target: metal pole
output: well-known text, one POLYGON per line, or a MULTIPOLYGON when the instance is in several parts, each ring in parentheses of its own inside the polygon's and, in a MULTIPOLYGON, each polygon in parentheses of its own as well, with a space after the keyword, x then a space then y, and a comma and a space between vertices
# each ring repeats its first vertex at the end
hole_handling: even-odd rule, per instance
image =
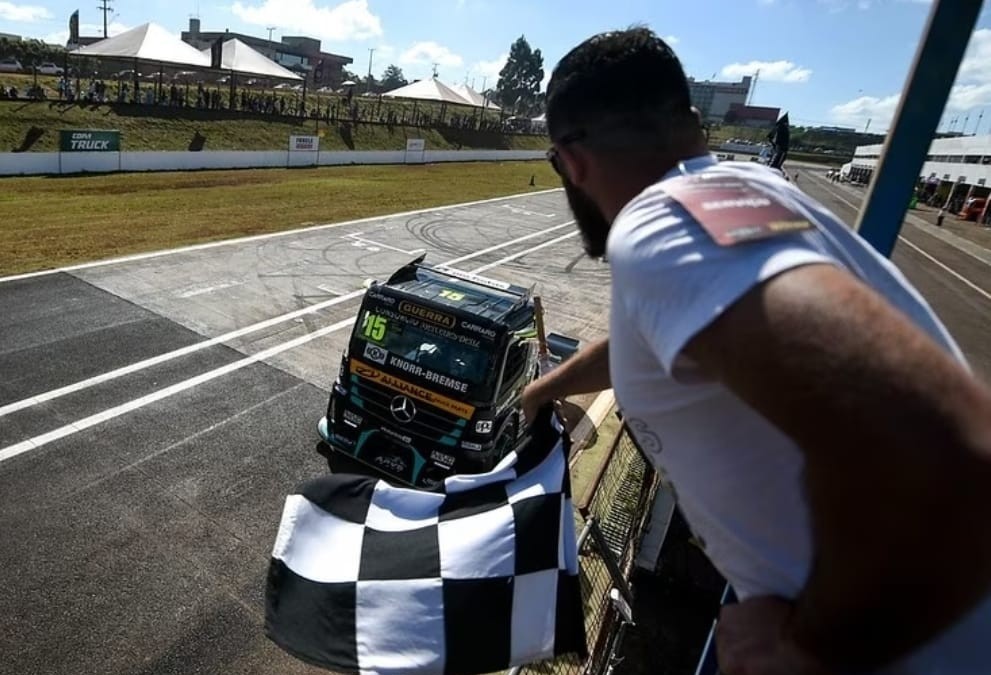
POLYGON ((968 42, 966 38, 972 34, 982 6, 982 0, 935 0, 896 114, 884 145, 878 165, 856 228, 860 234, 883 255, 890 256, 895 244, 909 203, 968 42))

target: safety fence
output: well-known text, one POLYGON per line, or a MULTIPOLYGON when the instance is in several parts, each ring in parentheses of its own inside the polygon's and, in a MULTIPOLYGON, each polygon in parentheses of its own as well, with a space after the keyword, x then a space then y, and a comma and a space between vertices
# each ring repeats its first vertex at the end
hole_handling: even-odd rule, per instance
POLYGON ((555 660, 514 668, 508 675, 541 674, 568 675, 596 675, 611 672, 626 626, 632 621, 631 610, 633 600, 629 582, 640 540, 648 522, 652 502, 658 486, 657 476, 636 445, 624 424, 616 435, 588 488, 576 502, 576 526, 580 533, 578 538, 580 577, 589 650, 589 657, 583 661, 575 657, 562 657, 555 660))

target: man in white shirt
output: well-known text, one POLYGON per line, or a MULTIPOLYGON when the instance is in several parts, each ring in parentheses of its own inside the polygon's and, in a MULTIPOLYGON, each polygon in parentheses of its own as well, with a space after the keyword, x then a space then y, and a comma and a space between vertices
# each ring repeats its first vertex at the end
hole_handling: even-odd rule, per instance
POLYGON ((588 254, 608 259, 613 275, 609 338, 586 349, 526 389, 523 406, 528 416, 549 400, 613 388, 630 427, 650 459, 675 486, 683 513, 711 560, 732 584, 742 602, 723 609, 716 640, 724 674, 861 672, 926 674, 991 672, 991 492, 991 391, 972 376, 960 351, 927 304, 895 268, 822 206, 767 167, 744 162, 718 163, 709 152, 680 62, 667 45, 645 28, 596 35, 575 48, 557 65, 548 88, 549 158, 560 175, 588 254))

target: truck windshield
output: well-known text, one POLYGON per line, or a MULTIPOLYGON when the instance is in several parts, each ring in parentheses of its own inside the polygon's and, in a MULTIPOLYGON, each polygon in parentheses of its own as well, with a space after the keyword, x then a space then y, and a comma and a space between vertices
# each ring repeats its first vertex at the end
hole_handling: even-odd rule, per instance
MULTIPOLYGON (((452 394, 467 394, 476 399, 485 396, 492 373, 492 345, 472 335, 462 335, 424 323, 410 322, 385 310, 370 309, 362 312, 354 336, 387 352, 378 354, 376 362, 402 370, 409 376, 426 384, 431 384, 434 389, 452 394)), ((356 355, 364 352, 355 350, 356 355)))

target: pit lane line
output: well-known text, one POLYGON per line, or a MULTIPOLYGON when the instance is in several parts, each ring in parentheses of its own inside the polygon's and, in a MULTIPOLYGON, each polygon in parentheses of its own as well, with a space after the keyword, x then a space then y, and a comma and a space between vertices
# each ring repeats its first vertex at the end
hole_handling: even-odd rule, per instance
POLYGON ((196 251, 229 245, 264 240, 294 234, 311 232, 326 229, 371 222, 388 218, 398 218, 479 205, 560 191, 564 188, 550 188, 550 189, 535 191, 473 201, 368 217, 346 221, 316 225, 276 232, 230 239, 125 256, 20 274, 0 277, 0 283, 26 279, 63 272, 68 272, 115 264, 138 261, 180 253, 196 251))
MULTIPOLYGON (((235 330, 213 338, 143 360, 87 379, 1 406, 0 417, 98 385, 120 377, 134 373, 261 330, 355 299, 363 295, 366 290, 360 289, 323 302, 318 303, 235 330)), ((564 223, 554 226, 453 259, 443 264, 452 265, 519 243, 535 238, 571 225, 575 222, 569 221, 564 223)), ((536 249, 528 249, 524 254, 536 249)))
MULTIPOLYGON (((952 268, 940 261, 924 250, 903 236, 898 234, 898 240, 905 244, 943 270, 991 302, 991 294, 952 268)), ((838 200, 844 203, 858 212, 860 207, 849 201, 843 196, 822 185, 822 189, 838 200)), ((817 176, 813 176, 825 184, 826 180, 817 176)))
MULTIPOLYGON (((0 463, 55 441, 153 403, 304 344, 318 338, 351 326, 356 319, 352 318, 343 320, 263 351, 125 403, 87 417, 46 433, 0 449, 0 463)), ((477 274, 481 270, 495 267, 578 235, 577 230, 519 253, 513 254, 493 263, 486 264, 470 272, 477 274)), ((484 252, 477 252, 469 256, 463 256, 460 261, 479 256, 484 252)), ((454 264, 453 260, 441 264, 447 266, 454 264)))

